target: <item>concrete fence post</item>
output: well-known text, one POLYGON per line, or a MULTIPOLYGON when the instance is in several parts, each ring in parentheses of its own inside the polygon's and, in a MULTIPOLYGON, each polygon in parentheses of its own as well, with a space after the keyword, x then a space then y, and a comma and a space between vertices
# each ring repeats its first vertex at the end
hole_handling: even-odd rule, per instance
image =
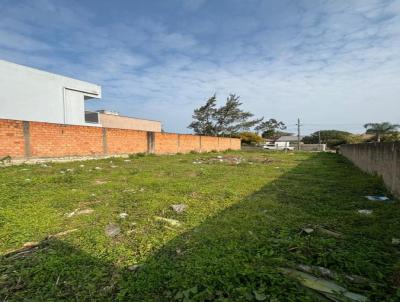
POLYGON ((202 137, 203 136, 199 135, 199 152, 202 152, 202 137))
POLYGON ((103 155, 107 155, 108 153, 107 135, 107 128, 102 128, 102 143, 103 155))
POLYGON ((30 136, 30 123, 27 121, 23 121, 23 127, 24 145, 24 152, 25 158, 29 158, 31 157, 31 153, 30 136))
POLYGON ((147 132, 147 153, 149 153, 151 154, 155 152, 155 133, 153 132, 147 132))

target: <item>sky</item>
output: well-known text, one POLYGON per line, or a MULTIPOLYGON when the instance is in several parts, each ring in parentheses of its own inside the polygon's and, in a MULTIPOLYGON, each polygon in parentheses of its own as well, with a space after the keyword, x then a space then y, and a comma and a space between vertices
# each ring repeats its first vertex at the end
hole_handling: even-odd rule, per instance
POLYGON ((297 117, 301 119, 303 134, 322 129, 338 129, 361 133, 365 123, 387 121, 400 124, 400 0, 150 0, 146 1, 48 0, 0 0, 0 59, 6 60, 102 85, 103 95, 101 100, 88 102, 88 109, 107 109, 117 111, 124 115, 160 120, 165 131, 187 133, 193 110, 203 104, 211 95, 216 94, 221 105, 230 92, 240 95, 244 108, 259 117, 274 118, 286 122, 289 132, 296 132, 297 117))

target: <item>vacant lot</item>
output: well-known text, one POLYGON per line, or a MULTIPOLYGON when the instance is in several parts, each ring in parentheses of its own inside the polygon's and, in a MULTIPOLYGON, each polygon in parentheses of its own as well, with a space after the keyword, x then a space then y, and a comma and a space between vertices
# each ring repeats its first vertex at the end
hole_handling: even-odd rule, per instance
POLYGON ((297 268, 299 264, 321 266, 337 272, 330 278, 353 292, 367 296, 370 301, 398 301, 400 277, 399 246, 392 244, 392 238, 400 238, 400 207, 398 202, 390 203, 368 201, 364 195, 386 193, 379 179, 362 173, 337 154, 229 152, 167 156, 133 156, 128 159, 120 158, 80 162, 7 167, 0 170, 0 301, 111 301, 315 301, 323 298, 302 285, 281 268, 297 268), (358 214, 359 209, 373 210, 372 214, 358 214), (350 275, 360 276, 358 282, 350 279, 350 275))

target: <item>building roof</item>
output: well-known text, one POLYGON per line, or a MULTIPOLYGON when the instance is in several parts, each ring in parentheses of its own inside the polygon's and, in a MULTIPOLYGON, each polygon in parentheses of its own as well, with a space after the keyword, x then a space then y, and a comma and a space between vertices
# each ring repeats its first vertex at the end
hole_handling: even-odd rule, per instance
MULTIPOLYGON (((275 141, 279 142, 297 142, 298 138, 297 136, 281 136, 280 138, 275 141)), ((300 136, 300 140, 302 140, 303 136, 300 136)))

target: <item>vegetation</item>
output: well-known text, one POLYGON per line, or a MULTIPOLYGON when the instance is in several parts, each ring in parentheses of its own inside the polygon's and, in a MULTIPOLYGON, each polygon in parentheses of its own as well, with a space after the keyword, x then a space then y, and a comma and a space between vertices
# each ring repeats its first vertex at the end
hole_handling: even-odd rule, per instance
POLYGON ((192 129, 197 134, 202 135, 225 136, 230 136, 237 135, 242 131, 247 131, 262 121, 263 118, 259 119, 251 119, 254 115, 249 112, 244 111, 239 107, 243 104, 239 101, 240 97, 234 94, 230 94, 227 99, 225 105, 217 108, 217 102, 216 95, 214 95, 207 100, 206 104, 194 110, 193 119, 192 123, 187 127, 192 129))
POLYGON ((241 132, 239 136, 239 137, 241 140, 242 144, 253 145, 255 145, 263 142, 264 141, 263 138, 256 133, 254 132, 241 132))
POLYGON ((382 138, 383 137, 387 135, 390 138, 396 138, 398 137, 398 133, 397 131, 400 127, 400 125, 396 124, 392 124, 388 122, 384 122, 380 123, 368 123, 364 125, 367 134, 374 134, 377 142, 380 142, 382 138))
POLYGON ((335 281, 353 292, 367 296, 372 301, 400 301, 399 285, 400 275, 399 248, 390 242, 400 234, 400 204, 368 201, 364 196, 371 194, 387 194, 380 179, 363 173, 337 154, 261 152, 229 152, 168 156, 131 156, 129 160, 120 158, 42 165, 25 165, 0 168, 0 301, 317 301, 317 294, 309 290, 285 272, 299 264, 322 266, 338 272, 335 281), (345 276, 355 274, 367 279, 367 283, 355 283, 345 276), (174 204, 184 204, 188 208, 179 214, 170 207, 174 204), (338 237, 319 231, 321 227, 342 234, 338 237), (374 212, 368 216, 357 213, 358 209, 370 209, 374 212), (10 252, 26 244, 26 250, 10 252))
POLYGON ((342 144, 355 143, 363 142, 362 141, 361 137, 348 132, 336 130, 320 130, 322 131, 317 131, 303 138, 302 141, 307 144, 316 144, 321 143, 326 144, 330 148, 334 148, 342 144))
POLYGON ((262 137, 265 138, 273 139, 277 139, 281 136, 290 134, 281 131, 279 130, 284 130, 286 129, 286 125, 281 121, 277 121, 276 119, 270 119, 267 121, 262 122, 254 128, 256 129, 254 130, 262 132, 262 137))
POLYGON ((396 142, 400 141, 400 132, 396 132, 388 134, 387 134, 382 137, 381 140, 384 142, 396 142))

